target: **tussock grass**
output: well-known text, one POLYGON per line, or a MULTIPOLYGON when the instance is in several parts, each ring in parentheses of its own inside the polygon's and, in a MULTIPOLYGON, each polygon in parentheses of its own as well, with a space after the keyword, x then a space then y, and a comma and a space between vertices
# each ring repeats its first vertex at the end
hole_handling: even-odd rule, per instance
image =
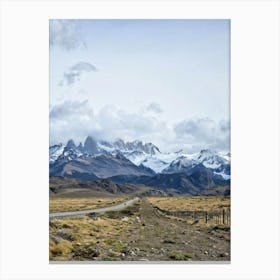
POLYGON ((128 199, 125 195, 121 197, 101 197, 79 198, 62 198, 50 197, 49 204, 49 209, 50 213, 65 212, 88 210, 92 209, 105 207, 120 203, 128 199))
POLYGON ((198 196, 195 197, 153 197, 147 198, 150 203, 154 206, 156 206, 163 210, 174 211, 212 211, 224 209, 230 209, 230 197, 216 197, 198 196))
POLYGON ((171 260, 180 261, 188 260, 192 259, 192 255, 187 253, 177 252, 171 252, 169 256, 169 257, 171 260))
MULTIPOLYGON (((70 253, 72 249, 72 245, 71 243, 64 240, 56 241, 56 242, 52 239, 50 239, 49 242, 49 253, 50 259, 51 259, 55 257, 59 257, 61 256, 63 259, 63 256, 68 254, 70 253)), ((59 261, 60 258, 58 258, 59 261)))
POLYGON ((127 250, 125 244, 118 240, 118 236, 122 233, 124 224, 126 229, 130 227, 130 223, 124 222, 120 219, 113 218, 111 219, 106 216, 101 216, 100 219, 96 220, 86 216, 86 217, 75 219, 52 220, 50 224, 50 241, 49 254, 50 260, 93 260, 98 257, 102 259, 108 256, 108 260, 114 260, 127 250), (105 254, 103 250, 110 250, 112 255, 105 254), (63 238, 70 236, 71 233, 71 242, 63 238))
POLYGON ((226 216, 224 220, 225 224, 224 226, 226 230, 230 228, 230 216, 229 212, 230 208, 230 197, 216 197, 199 196, 195 197, 162 197, 164 198, 156 197, 151 197, 147 199, 152 205, 166 211, 169 211, 176 214, 177 211, 179 213, 183 211, 190 212, 187 216, 182 216, 178 217, 167 214, 164 215, 172 220, 176 221, 184 221, 193 226, 196 227, 210 228, 214 226, 223 224, 222 213, 224 208, 226 216), (206 224, 206 216, 205 212, 208 212, 207 220, 206 224))
POLYGON ((181 218, 162 214, 147 201, 147 198, 143 198, 133 206, 119 211, 103 213, 76 218, 52 219, 49 224, 50 250, 49 257, 51 261, 82 261, 86 260, 99 261, 123 261, 148 260, 177 261, 200 260, 230 260, 230 231, 225 229, 224 226, 216 225, 209 228, 193 226, 188 224, 188 222, 181 218))

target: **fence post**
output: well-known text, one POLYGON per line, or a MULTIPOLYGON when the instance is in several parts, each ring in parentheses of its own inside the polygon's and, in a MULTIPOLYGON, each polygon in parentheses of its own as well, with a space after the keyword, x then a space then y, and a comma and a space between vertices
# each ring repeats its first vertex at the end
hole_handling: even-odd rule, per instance
POLYGON ((225 224, 225 210, 223 208, 222 215, 223 224, 225 224))
POLYGON ((206 210, 205 212, 205 221, 207 224, 208 220, 208 214, 206 210))

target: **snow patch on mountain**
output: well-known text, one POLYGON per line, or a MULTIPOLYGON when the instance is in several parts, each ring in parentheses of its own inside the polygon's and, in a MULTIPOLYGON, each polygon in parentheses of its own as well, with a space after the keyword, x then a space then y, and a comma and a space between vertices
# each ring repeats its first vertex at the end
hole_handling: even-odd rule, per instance
POLYGON ((216 171, 212 172, 216 175, 220 176, 225 180, 229 180, 230 179, 230 175, 227 174, 223 172, 214 172, 216 171))
POLYGON ((141 163, 143 165, 151 169, 157 173, 159 173, 169 165, 169 163, 165 162, 154 156, 148 156, 150 157, 146 157, 141 163))
POLYGON ((229 152, 219 152, 218 155, 227 161, 230 162, 231 158, 231 153, 229 152))
POLYGON ((135 164, 138 165, 142 164, 146 167, 150 168, 156 172, 157 173, 159 173, 169 166, 170 163, 175 160, 183 154, 183 150, 178 152, 172 153, 163 153, 159 152, 155 154, 152 155, 144 153, 124 153, 124 157, 125 156, 131 161, 135 164))
POLYGON ((147 143, 137 140, 130 142, 126 142, 121 139, 112 142, 104 141, 96 141, 90 136, 85 139, 84 145, 80 143, 77 147, 72 139, 68 141, 67 145, 62 144, 54 145, 49 148, 49 161, 51 165, 60 157, 64 157, 68 160, 72 160, 78 158, 103 154, 109 154, 117 156, 123 156, 137 166, 143 166, 151 169, 157 173, 174 173, 187 172, 192 168, 199 165, 203 165, 204 167, 213 171, 215 175, 220 176, 226 180, 230 178, 230 152, 216 152, 208 149, 202 150, 198 153, 190 154, 185 153, 181 150, 171 153, 161 153, 159 149, 152 143, 147 143))
POLYGON ((65 147, 66 146, 61 143, 60 144, 52 146, 49 149, 49 162, 51 163, 55 162, 58 158, 58 157, 62 155, 65 147))
POLYGON ((183 172, 183 173, 187 172, 187 173, 191 172, 193 168, 195 168, 200 165, 217 173, 214 174, 220 176, 227 180, 230 178, 230 167, 229 169, 230 161, 230 154, 225 155, 221 156, 216 152, 211 150, 202 150, 198 153, 190 154, 183 154, 181 155, 170 163, 169 166, 162 170, 163 173, 178 173, 183 172))

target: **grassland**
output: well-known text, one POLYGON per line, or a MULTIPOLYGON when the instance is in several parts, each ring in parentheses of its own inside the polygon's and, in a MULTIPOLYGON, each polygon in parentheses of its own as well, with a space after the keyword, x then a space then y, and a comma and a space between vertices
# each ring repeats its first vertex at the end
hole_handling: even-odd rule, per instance
MULTIPOLYGON (((189 210, 214 210, 229 206, 229 199, 218 198, 192 197, 175 197, 161 198, 156 197, 152 198, 143 198, 133 206, 120 211, 108 212, 104 214, 92 214, 81 218, 57 219, 50 221, 50 251, 49 256, 51 261, 80 261, 84 260, 91 261, 209 261, 230 261, 230 226, 212 224, 206 227, 200 223, 189 223, 185 218, 172 217, 161 213, 156 207, 163 208, 174 211, 189 210)), ((108 203, 105 198, 103 203, 108 203)), ((67 204, 72 204, 70 199, 67 204)), ((86 201, 82 203, 85 207, 86 201)), ((56 209, 61 211, 61 207, 56 209)))
POLYGON ((92 209, 105 207, 120 203, 128 199, 128 197, 126 196, 121 196, 117 197, 92 197, 86 198, 82 197, 80 198, 54 197, 50 197, 49 202, 49 213, 66 212, 88 210, 92 209))
POLYGON ((153 197, 147 198, 149 202, 153 205, 165 210, 174 211, 213 211, 223 209, 230 209, 230 197, 217 197, 197 196, 192 197, 153 197))
POLYGON ((147 198, 149 202, 163 214, 167 215, 172 219, 179 219, 193 226, 206 228, 210 228, 217 225, 222 226, 229 231, 230 225, 230 197, 214 197, 198 196, 196 197, 168 197, 164 198, 160 197, 153 197, 147 198))

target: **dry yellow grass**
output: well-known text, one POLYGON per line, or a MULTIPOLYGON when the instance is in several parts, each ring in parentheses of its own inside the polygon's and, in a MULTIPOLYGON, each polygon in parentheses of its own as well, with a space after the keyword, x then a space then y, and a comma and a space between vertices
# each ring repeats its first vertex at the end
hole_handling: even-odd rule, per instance
POLYGON ((87 210, 104 207, 120 203, 128 199, 124 196, 122 197, 105 197, 77 198, 60 198, 50 197, 49 204, 49 212, 51 213, 64 212, 76 211, 87 210))
POLYGON ((89 253, 86 251, 90 251, 92 246, 94 247, 97 245, 106 248, 112 246, 115 248, 111 253, 115 256, 119 256, 124 248, 124 246, 122 242, 118 240, 124 229, 129 229, 134 222, 130 219, 124 221, 117 219, 112 219, 105 217, 99 218, 99 220, 94 220, 88 217, 84 217, 79 219, 72 219, 54 220, 51 222, 50 231, 49 254, 50 260, 59 260, 64 261, 71 260, 76 251, 80 251, 83 255, 89 253), (62 233, 63 234, 62 238, 58 235, 62 233), (53 241, 57 239, 57 243, 53 241), (64 240, 68 238, 71 240, 64 240))
POLYGON ((230 197, 212 197, 198 196, 196 197, 151 197, 147 199, 153 206, 156 206, 164 210, 173 211, 212 211, 224 209, 230 209, 230 197))
POLYGON ((196 197, 165 197, 161 198, 157 197, 153 197, 147 198, 150 203, 154 206, 158 207, 163 210, 165 210, 176 213, 182 211, 187 211, 194 212, 194 215, 188 216, 179 217, 169 216, 170 219, 177 220, 185 220, 189 224, 199 227, 205 228, 206 227, 211 227, 217 225, 222 225, 228 228, 230 227, 230 197, 214 197, 198 196, 196 197), (201 210, 203 213, 204 211, 208 212, 207 224, 206 221, 206 216, 203 214, 199 214, 201 210), (222 213, 223 209, 225 209, 225 218, 223 222, 222 213))
POLYGON ((212 230, 212 226, 217 225, 211 220, 209 224, 205 224, 201 218, 194 226, 192 219, 188 220, 182 218, 160 214, 144 197, 132 207, 118 211, 113 211, 102 214, 91 215, 78 218, 54 219, 50 221, 49 234, 50 238, 49 255, 51 261, 82 261, 87 260, 100 261, 143 260, 141 259, 170 261, 171 260, 185 260, 186 258, 196 260, 206 260, 229 259, 229 247, 228 242, 230 239, 229 230, 224 226, 219 226, 218 229, 212 230), (214 257, 203 252, 213 250, 214 257), (225 252, 228 254, 222 256, 220 252, 225 252), (216 248, 211 248, 214 243, 216 248))
POLYGON ((52 240, 50 238, 49 243, 49 254, 50 258, 57 256, 61 256, 57 258, 59 259, 57 260, 65 260, 65 257, 63 256, 66 256, 71 252, 72 246, 71 242, 63 240, 58 243, 56 243, 52 240))

